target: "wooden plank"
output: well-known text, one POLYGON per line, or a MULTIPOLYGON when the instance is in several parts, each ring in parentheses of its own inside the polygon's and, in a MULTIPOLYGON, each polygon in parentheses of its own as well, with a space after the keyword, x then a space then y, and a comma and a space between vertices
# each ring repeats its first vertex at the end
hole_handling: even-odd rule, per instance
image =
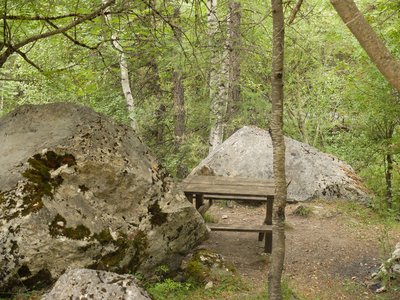
POLYGON ((270 225, 257 225, 259 226, 253 225, 254 226, 246 225, 241 225, 223 224, 211 223, 207 223, 207 226, 213 231, 225 231, 246 232, 272 232, 272 226, 270 225))
POLYGON ((204 184, 210 183, 215 185, 224 184, 246 185, 265 186, 265 185, 274 186, 274 181, 272 180, 261 179, 255 178, 234 177, 216 176, 190 176, 186 178, 182 181, 182 182, 186 184, 193 183, 206 183, 204 184))
POLYGON ((258 196, 275 195, 275 188, 266 186, 260 187, 262 186, 245 186, 247 187, 236 185, 221 185, 199 184, 188 184, 183 187, 184 193, 203 194, 228 195, 249 196, 258 196))
POLYGON ((274 195, 275 191, 274 182, 271 180, 264 180, 249 178, 233 177, 211 176, 189 176, 182 183, 182 188, 185 193, 202 194, 226 195, 249 196, 259 196, 264 197, 268 195, 274 195))
POLYGON ((204 199, 224 200, 228 200, 247 201, 252 202, 256 201, 267 202, 268 200, 268 196, 247 196, 227 195, 223 195, 207 194, 203 194, 204 199))

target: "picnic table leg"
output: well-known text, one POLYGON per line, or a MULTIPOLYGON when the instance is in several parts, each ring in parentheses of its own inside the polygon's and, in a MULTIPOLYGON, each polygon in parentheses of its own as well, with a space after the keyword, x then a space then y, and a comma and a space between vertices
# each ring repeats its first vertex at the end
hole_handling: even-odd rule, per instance
POLYGON ((188 201, 193 205, 193 194, 189 193, 185 193, 185 195, 188 201))
POLYGON ((195 205, 195 206, 198 211, 200 207, 204 205, 204 201, 203 196, 202 194, 196 194, 195 205))

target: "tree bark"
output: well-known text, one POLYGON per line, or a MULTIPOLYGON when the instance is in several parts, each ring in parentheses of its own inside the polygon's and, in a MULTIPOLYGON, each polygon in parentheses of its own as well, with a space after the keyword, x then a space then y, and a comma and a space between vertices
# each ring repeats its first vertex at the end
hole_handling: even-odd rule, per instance
POLYGON ((397 91, 400 91, 400 63, 388 50, 383 42, 373 30, 357 7, 353 0, 330 0, 333 6, 343 21, 357 39, 372 61, 377 67, 382 74, 397 91))
POLYGON ((228 33, 229 66, 228 96, 228 108, 227 115, 230 119, 238 110, 238 106, 240 101, 240 68, 241 64, 240 57, 241 35, 240 36, 241 13, 241 8, 240 3, 236 2, 232 2, 229 4, 228 33))
POLYGON ((392 207, 393 200, 392 193, 392 182, 393 162, 393 158, 391 154, 387 154, 386 157, 386 170, 385 174, 386 186, 386 200, 388 208, 391 209, 392 207))
POLYGON ((297 15, 297 14, 300 10, 301 6, 303 2, 303 0, 297 0, 297 1, 289 17, 287 24, 289 26, 293 23, 297 15))
POLYGON ((185 122, 186 114, 184 104, 184 90, 180 73, 177 71, 173 71, 173 84, 174 112, 174 126, 175 146, 177 150, 179 150, 181 142, 185 132, 185 122))
MULTIPOLYGON (((107 6, 106 12, 108 13, 104 15, 106 22, 110 28, 111 32, 111 38, 112 44, 118 53, 119 57, 120 70, 121 78, 121 84, 127 107, 129 115, 130 125, 133 130, 138 131, 138 126, 137 121, 135 115, 135 103, 132 94, 131 90, 129 77, 128 64, 124 50, 122 46, 118 40, 118 35, 112 27, 112 16, 110 12, 110 8, 107 6)), ((102 0, 104 4, 110 1, 106 0, 102 0)))
MULTIPOLYGON (((174 141, 176 153, 179 153, 181 156, 181 144, 184 138, 186 130, 186 115, 184 93, 184 88, 182 80, 182 71, 179 63, 175 65, 173 73, 173 90, 174 116, 174 141)), ((182 44, 182 33, 180 25, 180 8, 175 6, 173 15, 175 26, 175 32, 174 36, 178 47, 182 44)), ((180 178, 184 178, 187 174, 188 171, 185 165, 181 163, 182 157, 179 157, 179 162, 177 166, 177 176, 180 178)), ((176 59, 180 61, 181 58, 178 52, 176 59)))
POLYGON ((283 101, 284 97, 283 90, 284 34, 284 17, 282 0, 271 0, 272 5, 273 27, 272 71, 272 76, 271 80, 272 86, 272 92, 271 96, 272 102, 272 116, 270 130, 273 146, 273 169, 276 188, 276 192, 273 209, 273 243, 270 267, 268 277, 268 291, 270 300, 282 300, 281 279, 283 269, 285 254, 285 210, 287 194, 287 189, 285 171, 285 145, 283 133, 283 101))
POLYGON ((227 107, 227 78, 228 74, 227 63, 226 43, 221 41, 221 40, 218 36, 218 22, 216 14, 217 0, 207 0, 208 14, 208 27, 209 47, 211 52, 209 81, 210 99, 211 105, 210 121, 209 152, 211 152, 222 143, 224 134, 224 123, 227 107), (219 50, 222 44, 224 48, 224 52, 219 50))
MULTIPOLYGON (((181 143, 185 133, 185 122, 186 116, 184 96, 184 89, 182 81, 182 76, 180 68, 175 65, 173 73, 173 92, 174 114, 174 134, 175 150, 179 151, 181 143)), ((180 27, 177 25, 175 25, 177 29, 175 31, 175 39, 178 46, 182 43, 181 39, 182 33, 180 27)), ((174 10, 174 14, 173 16, 176 24, 178 24, 180 20, 180 10, 177 6, 174 10)), ((178 60, 180 59, 179 54, 176 59, 178 60)))

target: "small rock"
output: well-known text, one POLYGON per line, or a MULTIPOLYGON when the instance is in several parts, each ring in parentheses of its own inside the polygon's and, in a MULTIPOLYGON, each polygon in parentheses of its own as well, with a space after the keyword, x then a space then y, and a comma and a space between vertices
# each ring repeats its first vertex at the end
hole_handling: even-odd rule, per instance
POLYGON ((386 288, 387 287, 383 286, 382 287, 376 290, 375 293, 381 293, 386 292, 386 288))
POLYGON ((213 288, 213 283, 214 282, 210 281, 205 285, 205 290, 207 290, 213 288))
POLYGON ((222 219, 228 219, 228 216, 226 215, 222 215, 222 219))
POLYGON ((114 299, 139 300, 149 300, 151 299, 144 289, 138 286, 135 278, 131 275, 122 275, 110 272, 97 270, 79 269, 75 269, 67 272, 60 277, 51 291, 44 295, 40 300, 53 300, 76 299, 87 299, 89 298, 101 300, 114 299))
POLYGON ((396 273, 400 275, 400 264, 395 264, 392 268, 393 272, 396 273))

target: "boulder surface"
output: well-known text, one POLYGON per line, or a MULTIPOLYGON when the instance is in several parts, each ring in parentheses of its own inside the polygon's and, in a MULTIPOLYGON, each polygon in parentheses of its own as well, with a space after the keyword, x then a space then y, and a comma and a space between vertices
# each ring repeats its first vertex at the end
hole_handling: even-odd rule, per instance
POLYGON ((86 107, 63 103, 36 106, 32 105, 22 106, 0 119, 0 293, 17 290, 19 286, 30 289, 39 289, 50 284, 69 268, 85 268, 124 273, 137 272, 150 277, 154 268, 159 265, 167 265, 171 271, 179 267, 183 257, 205 237, 207 230, 201 217, 167 176, 146 147, 129 127, 118 124, 86 107))
MULTIPOLYGON (((340 198, 367 201, 368 193, 366 188, 349 165, 333 156, 319 151, 315 148, 287 137, 285 137, 286 151, 286 171, 288 187, 288 200, 302 201, 314 199, 333 199, 340 198)), ((246 126, 236 132, 210 154, 192 171, 191 175, 197 174, 239 177, 250 177, 262 179, 273 179, 273 150, 271 137, 267 131, 254 127, 246 126)))
POLYGON ((149 296, 142 288, 137 285, 135 278, 131 275, 120 275, 115 273, 103 271, 84 269, 73 269, 62 275, 57 281, 51 291, 45 294, 40 300, 58 300, 81 299, 85 299, 108 300, 112 299, 135 300, 152 300, 149 296))

